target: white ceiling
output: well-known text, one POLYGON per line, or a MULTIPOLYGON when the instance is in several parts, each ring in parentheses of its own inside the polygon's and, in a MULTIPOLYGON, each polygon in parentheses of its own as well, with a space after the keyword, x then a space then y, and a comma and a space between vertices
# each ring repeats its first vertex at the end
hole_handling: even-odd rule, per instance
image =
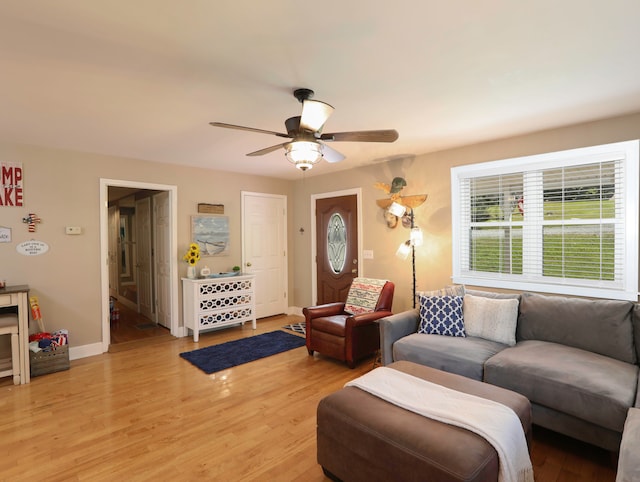
POLYGON ((315 99, 331 103, 336 109, 325 126, 325 132, 396 128, 401 136, 394 144, 332 143, 347 159, 336 165, 322 162, 306 175, 334 172, 390 158, 409 156, 532 131, 640 111, 640 2, 636 0, 384 0, 327 0, 320 2, 297 0, 1 0, 0 5, 0 140, 20 142, 171 163, 297 179, 302 175, 277 151, 262 157, 245 157, 245 153, 283 142, 275 136, 210 127, 212 120, 284 132, 284 119, 300 114, 301 106, 291 93, 295 87, 315 89, 315 99))

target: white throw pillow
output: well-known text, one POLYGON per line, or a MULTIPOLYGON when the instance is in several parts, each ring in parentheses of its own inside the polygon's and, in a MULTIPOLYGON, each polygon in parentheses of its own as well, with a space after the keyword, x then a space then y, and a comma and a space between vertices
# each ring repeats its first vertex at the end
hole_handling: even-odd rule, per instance
POLYGON ((519 299, 495 299, 476 296, 465 294, 463 301, 463 314, 466 336, 475 336, 505 344, 511 346, 515 345, 516 341, 515 337, 518 313, 519 299))
POLYGON ((425 291, 416 291, 416 301, 419 306, 421 302, 421 297, 449 296, 458 296, 463 297, 465 293, 464 285, 450 285, 443 288, 437 290, 425 291))

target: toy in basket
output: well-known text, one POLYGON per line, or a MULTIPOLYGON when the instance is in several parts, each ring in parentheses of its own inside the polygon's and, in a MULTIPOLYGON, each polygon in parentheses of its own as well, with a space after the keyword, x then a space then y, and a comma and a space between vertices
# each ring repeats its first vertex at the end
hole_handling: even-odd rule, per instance
POLYGON ((44 327, 44 323, 42 318, 40 309, 37 297, 31 296, 29 299, 30 307, 33 320, 37 322, 40 333, 45 331, 44 327))
POLYGON ((38 324, 39 332, 29 336, 30 360, 30 370, 31 376, 36 376, 69 369, 70 365, 69 361, 68 342, 68 331, 63 329, 50 333, 46 332, 37 297, 33 296, 29 298, 32 317, 38 324))

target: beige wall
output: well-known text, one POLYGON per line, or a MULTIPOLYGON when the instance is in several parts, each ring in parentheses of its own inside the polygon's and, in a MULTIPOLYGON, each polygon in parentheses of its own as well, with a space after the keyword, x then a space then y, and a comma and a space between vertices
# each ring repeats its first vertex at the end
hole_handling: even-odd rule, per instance
MULTIPOLYGON (((450 167, 459 165, 640 138, 640 114, 584 124, 388 162, 294 182, 61 150, 0 143, 0 160, 22 162, 24 170, 24 208, 0 207, 0 226, 12 228, 12 243, 0 243, 0 276, 10 284, 29 284, 33 293, 39 297, 47 330, 69 328, 72 346, 101 343, 100 238, 99 179, 104 178, 176 185, 178 190, 178 251, 175 255, 181 257, 189 241, 191 215, 197 212, 197 202, 222 203, 229 217, 232 243, 230 256, 206 260, 211 269, 223 271, 240 262, 240 194, 241 190, 287 195, 289 202, 289 306, 306 307, 311 301, 310 255, 311 243, 310 197, 314 194, 361 187, 363 192, 364 248, 374 251, 374 260, 361 260, 365 276, 389 278, 397 284, 394 311, 402 311, 411 307, 411 262, 395 258, 396 247, 409 236, 404 228, 389 229, 384 222, 382 210, 374 202, 387 195, 373 186, 377 182, 389 182, 398 175, 407 179, 406 194, 429 194, 426 203, 416 210, 416 222, 425 231, 425 244, 416 251, 418 289, 433 289, 449 283, 451 274, 450 217, 450 167), (31 238, 49 243, 50 251, 44 255, 27 257, 18 254, 15 249, 17 244, 31 238), (34 212, 43 219, 35 234, 29 234, 21 219, 30 212, 34 212), (79 236, 64 235, 64 226, 82 226, 83 234, 79 236)), ((186 264, 180 263, 180 276, 186 273, 186 264)))
MULTIPOLYGON (((240 212, 240 191, 247 191, 286 195, 290 204, 292 197, 292 182, 257 176, 251 176, 68 151, 0 143, 0 160, 8 162, 22 162, 24 173, 24 207, 0 207, 0 226, 12 228, 12 243, 0 243, 0 277, 12 285, 29 284, 32 295, 38 295, 47 331, 68 328, 72 347, 102 342, 101 311, 100 209, 99 202, 100 178, 135 181, 178 186, 178 251, 174 254, 181 259, 190 239, 190 216, 197 213, 197 203, 222 203, 230 220, 231 247, 229 256, 209 258, 205 261, 213 271, 226 271, 241 261, 240 212), (16 245, 30 239, 44 241, 51 247, 47 253, 37 256, 24 256, 16 253, 16 245), (36 213, 42 220, 35 233, 28 233, 21 219, 30 212, 36 213), (80 226, 84 232, 78 236, 65 235, 64 226, 80 226)), ((179 276, 186 275, 186 263, 179 262, 179 276)))
POLYGON ((295 305, 306 306, 312 299, 308 260, 311 252, 310 227, 310 195, 362 186, 364 226, 364 249, 374 250, 374 260, 362 260, 365 276, 386 278, 395 282, 397 287, 394 302, 394 313, 411 308, 411 260, 403 261, 395 257, 395 251, 400 243, 408 238, 408 231, 400 226, 392 230, 385 225, 381 210, 375 203, 376 199, 384 198, 385 194, 373 186, 377 182, 389 183, 396 175, 405 178, 408 184, 402 194, 428 194, 427 202, 415 210, 416 223, 424 230, 425 244, 416 250, 417 290, 435 289, 450 283, 451 271, 451 235, 450 168, 454 166, 516 157, 640 138, 640 113, 606 120, 556 129, 454 149, 352 170, 331 175, 307 178, 304 183, 296 183, 294 199, 293 229, 305 228, 304 235, 294 234, 295 270, 295 305))

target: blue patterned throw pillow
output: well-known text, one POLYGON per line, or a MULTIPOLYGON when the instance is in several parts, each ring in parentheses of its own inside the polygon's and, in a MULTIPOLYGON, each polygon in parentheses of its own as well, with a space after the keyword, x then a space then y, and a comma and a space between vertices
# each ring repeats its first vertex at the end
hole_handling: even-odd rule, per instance
POLYGON ((462 306, 463 297, 459 296, 420 296, 420 322, 418 333, 462 337, 466 336, 464 326, 462 306))

